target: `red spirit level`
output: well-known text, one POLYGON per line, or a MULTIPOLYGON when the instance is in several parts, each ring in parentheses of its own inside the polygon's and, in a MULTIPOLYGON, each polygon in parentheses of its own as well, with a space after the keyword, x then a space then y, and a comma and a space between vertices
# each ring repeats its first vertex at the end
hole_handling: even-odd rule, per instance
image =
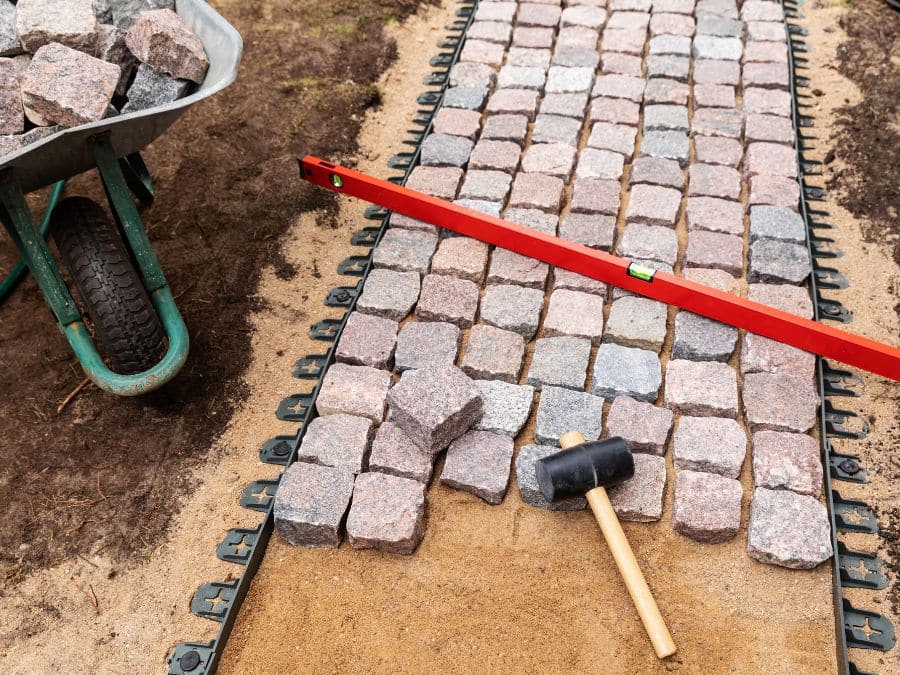
POLYGON ((887 345, 693 282, 683 278, 648 268, 609 254, 488 215, 307 155, 301 162, 301 177, 314 184, 379 205, 391 210, 630 291, 849 365, 896 380, 900 380, 900 350, 887 345))

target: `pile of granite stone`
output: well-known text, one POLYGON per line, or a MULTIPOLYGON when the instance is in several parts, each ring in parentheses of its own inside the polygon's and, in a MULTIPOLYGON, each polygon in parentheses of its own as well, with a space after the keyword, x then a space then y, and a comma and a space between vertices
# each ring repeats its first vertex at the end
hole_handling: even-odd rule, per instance
POLYGON ((0 0, 0 158, 63 129, 162 105, 186 95, 193 84, 201 84, 210 65, 202 43, 176 13, 174 0, 0 0))

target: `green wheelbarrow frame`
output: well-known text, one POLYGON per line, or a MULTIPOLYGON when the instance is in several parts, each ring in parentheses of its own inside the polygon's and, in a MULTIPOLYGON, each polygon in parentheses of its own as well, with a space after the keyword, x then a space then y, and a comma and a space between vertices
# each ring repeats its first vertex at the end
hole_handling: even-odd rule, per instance
POLYGON ((80 312, 45 240, 52 212, 63 192, 64 182, 54 184, 41 226, 37 228, 13 169, 0 172, 0 200, 4 225, 22 255, 22 260, 2 284, 11 288, 24 273, 24 268, 30 270, 57 322, 88 377, 101 388, 116 395, 133 396, 150 392, 172 379, 185 363, 189 348, 188 332, 150 242, 134 200, 134 195, 147 202, 153 195, 152 181, 137 154, 118 160, 112 149, 108 133, 90 139, 97 166, 109 201, 152 303, 167 335, 168 347, 164 356, 155 366, 143 372, 129 375, 115 373, 106 366, 85 326, 80 312))
POLYGON ((138 152, 162 134, 190 106, 226 88, 235 80, 243 46, 239 33, 203 0, 177 0, 176 10, 203 43, 211 64, 204 81, 193 94, 168 104, 64 130, 0 159, 0 217, 23 258, 0 285, 0 301, 17 284, 26 268, 32 273, 60 328, 89 378, 101 388, 116 395, 137 396, 161 387, 178 373, 187 358, 190 338, 147 235, 134 198, 148 203, 153 197, 153 184, 138 152), (65 179, 97 167, 110 205, 137 269, 168 338, 168 349, 159 363, 144 372, 125 375, 110 371, 100 356, 45 239, 53 209, 61 197, 65 179), (27 205, 24 194, 49 185, 53 186, 45 213, 38 227, 27 205))

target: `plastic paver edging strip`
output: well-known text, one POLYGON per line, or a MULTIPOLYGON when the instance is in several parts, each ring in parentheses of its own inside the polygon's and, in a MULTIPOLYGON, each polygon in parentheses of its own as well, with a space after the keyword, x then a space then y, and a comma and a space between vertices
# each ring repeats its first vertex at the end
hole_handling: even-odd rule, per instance
POLYGON ((649 270, 617 256, 485 214, 307 155, 301 161, 301 176, 311 183, 370 202, 397 212, 550 264, 781 342, 829 358, 900 381, 900 350, 864 337, 853 335, 777 309, 723 292, 671 274, 649 270))
MULTIPOLYGON (((273 508, 279 478, 274 480, 260 480, 249 484, 242 495, 241 506, 265 513, 239 563, 247 566, 234 582, 212 582, 201 585, 191 601, 192 613, 221 623, 217 636, 209 642, 179 642, 168 656, 169 675, 210 675, 216 671, 237 617, 239 609, 262 559, 274 525, 273 508)), ((280 407, 291 420, 301 422, 296 436, 279 436, 264 443, 261 453, 267 463, 285 466, 293 462, 306 426, 316 416, 314 403, 327 367, 334 359, 334 352, 347 318, 355 307, 356 295, 351 288, 340 287, 330 292, 326 305, 339 306, 346 311, 342 318, 329 320, 327 326, 316 324, 311 327, 310 337, 330 343, 326 354, 308 356, 299 360, 294 374, 301 379, 316 379, 312 393, 287 397, 280 407), (293 414, 298 407, 303 413, 293 414)), ((403 183, 417 163, 420 143, 431 129, 433 115, 438 109, 448 82, 450 69, 458 60, 466 31, 473 18, 477 0, 460 0, 454 22, 447 26, 448 36, 440 43, 441 53, 431 60, 433 71, 427 83, 432 89, 418 97, 419 109, 413 123, 422 128, 409 131, 410 139, 407 143, 415 146, 415 150, 393 157, 389 165, 404 172, 391 180, 397 183, 403 183)), ((375 247, 387 228, 390 211, 370 210, 365 217, 380 224, 356 232, 351 243, 356 246, 375 247)), ((371 269, 370 258, 364 261, 361 256, 352 256, 339 265, 338 272, 362 281, 371 269)), ((248 532, 238 529, 229 530, 217 551, 222 559, 236 561, 227 549, 248 532)))

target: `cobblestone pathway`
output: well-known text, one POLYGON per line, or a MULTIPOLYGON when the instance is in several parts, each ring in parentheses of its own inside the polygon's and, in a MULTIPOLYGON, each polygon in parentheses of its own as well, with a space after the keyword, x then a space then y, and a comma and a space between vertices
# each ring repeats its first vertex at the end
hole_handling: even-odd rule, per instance
MULTIPOLYGON (((801 351, 476 241, 396 214, 374 255, 374 269, 340 342, 317 404, 321 415, 306 432, 299 459, 333 467, 310 476, 309 468, 288 468, 275 510, 279 532, 298 545, 336 545, 345 511, 350 544, 410 553, 424 534, 425 491, 445 429, 429 428, 425 451, 389 419, 388 392, 397 374, 455 364, 475 382, 454 382, 446 396, 463 416, 480 393, 485 413, 474 429, 449 445, 440 482, 498 504, 514 482, 526 503, 547 508, 534 479, 534 461, 553 452, 564 432, 578 428, 588 439, 620 434, 636 453, 636 478, 611 493, 621 518, 641 521, 660 520, 665 489, 675 490, 672 527, 699 542, 721 542, 742 533, 752 558, 789 567, 813 567, 832 555, 817 441, 809 434, 818 416, 813 357, 801 351), (750 501, 750 523, 741 523, 741 501, 750 501)), ((434 125, 407 186, 811 318, 812 306, 804 283, 811 271, 804 221, 797 212, 799 193, 785 27, 780 3, 749 0, 609 0, 549 2, 481 2, 434 125)), ((426 425, 434 406, 426 399, 405 401, 403 413, 426 425)), ((439 386, 414 374, 392 403, 439 386)), ((568 510, 586 507, 580 498, 551 506, 568 510)))

